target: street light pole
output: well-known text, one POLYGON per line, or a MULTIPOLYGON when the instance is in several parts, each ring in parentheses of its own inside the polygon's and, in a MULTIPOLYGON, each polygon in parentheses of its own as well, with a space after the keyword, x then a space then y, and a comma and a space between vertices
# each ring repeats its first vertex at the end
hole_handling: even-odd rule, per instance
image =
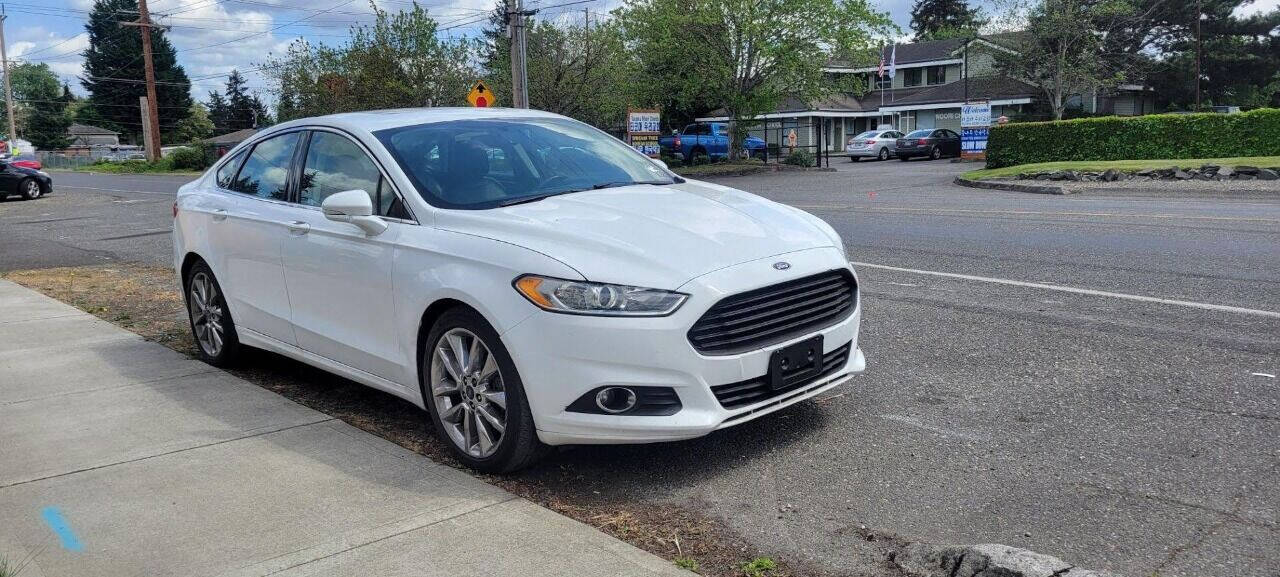
POLYGON ((1196 6, 1195 23, 1196 45, 1195 80, 1196 84, 1195 91, 1195 112, 1201 111, 1201 79, 1202 41, 1201 30, 1202 0, 1197 0, 1196 6))

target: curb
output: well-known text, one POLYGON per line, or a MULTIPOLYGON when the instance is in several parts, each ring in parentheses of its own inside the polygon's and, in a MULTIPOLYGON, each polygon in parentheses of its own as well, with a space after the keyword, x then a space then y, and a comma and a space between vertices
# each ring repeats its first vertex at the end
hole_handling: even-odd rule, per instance
POLYGON ((1052 185, 1028 185, 1003 182, 984 181, 968 179, 957 176, 953 183, 957 185, 971 188, 1010 191, 1039 194, 1062 195, 1071 194, 1073 193, 1060 186, 1052 185))

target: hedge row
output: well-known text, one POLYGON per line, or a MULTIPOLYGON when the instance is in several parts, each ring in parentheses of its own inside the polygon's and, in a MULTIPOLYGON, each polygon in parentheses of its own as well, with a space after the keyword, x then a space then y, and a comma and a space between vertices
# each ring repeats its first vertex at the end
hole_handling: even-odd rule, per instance
POLYGON ((987 168, 995 168, 1040 162, 1153 159, 1211 158, 1280 155, 1280 109, 1270 108, 1235 114, 1168 114, 1131 117, 1105 117, 1047 122, 1014 123, 993 128, 990 132, 987 151, 987 168))

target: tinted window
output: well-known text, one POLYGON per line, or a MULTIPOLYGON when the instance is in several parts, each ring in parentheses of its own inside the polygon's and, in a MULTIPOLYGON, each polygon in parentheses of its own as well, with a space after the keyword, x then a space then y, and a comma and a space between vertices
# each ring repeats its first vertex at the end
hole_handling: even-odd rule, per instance
POLYGON ((946 66, 935 66, 928 68, 927 79, 927 84, 932 85, 941 84, 945 83, 946 75, 946 66))
POLYGON ((370 194, 372 204, 376 206, 381 175, 376 166, 360 148, 345 137, 333 133, 316 131, 312 133, 304 164, 304 169, 300 181, 299 200, 302 205, 320 206, 323 200, 334 193, 358 189, 370 194))
POLYGON ((218 170, 216 176, 217 185, 222 188, 230 189, 236 173, 245 155, 243 151, 231 158, 223 165, 218 170))
POLYGON ((260 197, 278 200, 287 200, 288 196, 287 184, 290 165, 297 143, 299 133, 293 132, 269 138, 255 145, 236 178, 228 188, 237 192, 260 197))
POLYGON ((346 137, 330 132, 317 131, 312 133, 304 163, 304 167, 300 182, 299 199, 302 204, 319 207, 326 198, 335 193, 350 190, 363 190, 369 194, 376 214, 404 219, 410 217, 402 204, 371 158, 357 145, 346 137))
POLYGON ((409 177, 418 193, 431 204, 451 208, 491 208, 511 200, 638 183, 667 184, 673 182, 671 175, 617 139, 580 122, 557 118, 496 119, 462 120, 430 123, 378 131, 376 135, 409 177))
POLYGON ((928 138, 933 131, 925 129, 926 130, 918 130, 911 132, 906 136, 909 138, 928 138))
POLYGON ((918 68, 913 68, 904 70, 904 86, 909 87, 922 85, 922 70, 918 68))
POLYGON ((864 139, 876 137, 878 133, 877 131, 866 131, 855 136, 855 138, 860 139, 864 139))

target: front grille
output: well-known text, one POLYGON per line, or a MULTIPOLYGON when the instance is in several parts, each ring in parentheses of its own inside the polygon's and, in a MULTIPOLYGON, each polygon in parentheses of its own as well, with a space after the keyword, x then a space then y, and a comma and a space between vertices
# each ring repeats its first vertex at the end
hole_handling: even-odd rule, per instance
POLYGON ((758 349, 834 324, 851 314, 856 304, 856 282, 848 270, 834 270, 727 297, 714 305, 695 323, 688 333, 688 337, 695 350, 710 355, 727 355, 758 349))
POLYGON ((784 394, 808 384, 826 378, 845 365, 849 357, 852 343, 847 343, 835 350, 823 354, 823 366, 819 375, 810 380, 794 383, 788 382, 786 387, 776 390, 770 390, 767 375, 735 383, 710 387, 723 408, 729 409, 738 408, 784 394))

